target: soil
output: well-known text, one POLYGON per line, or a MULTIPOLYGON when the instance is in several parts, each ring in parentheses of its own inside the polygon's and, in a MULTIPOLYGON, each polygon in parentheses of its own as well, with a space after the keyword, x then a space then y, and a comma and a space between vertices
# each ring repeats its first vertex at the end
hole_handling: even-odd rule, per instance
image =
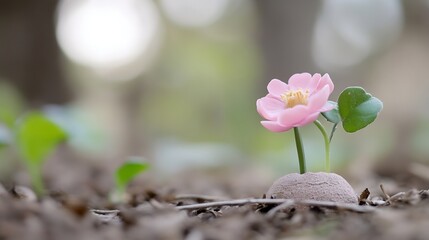
MULTIPOLYGON (((133 183, 128 190, 129 198, 126 203, 116 204, 109 203, 104 182, 96 182, 104 178, 85 179, 94 183, 81 186, 82 192, 64 189, 64 191, 52 190, 42 198, 37 198, 31 189, 21 186, 0 186, 0 239, 31 239, 35 240, 66 239, 185 239, 189 240, 212 239, 281 239, 289 237, 299 239, 426 239, 429 234, 429 191, 424 189, 418 190, 406 183, 412 183, 418 186, 427 186, 429 180, 410 174, 405 183, 393 176, 381 178, 375 171, 371 182, 389 183, 381 188, 360 189, 359 204, 340 203, 319 201, 301 201, 285 202, 280 199, 263 198, 262 194, 269 188, 268 178, 262 177, 256 170, 238 169, 219 169, 215 171, 194 171, 177 175, 162 181, 154 181, 155 176, 149 174, 133 183), (291 204, 307 206, 306 208, 290 208, 291 204)), ((55 185, 55 176, 50 174, 51 187, 55 185)))

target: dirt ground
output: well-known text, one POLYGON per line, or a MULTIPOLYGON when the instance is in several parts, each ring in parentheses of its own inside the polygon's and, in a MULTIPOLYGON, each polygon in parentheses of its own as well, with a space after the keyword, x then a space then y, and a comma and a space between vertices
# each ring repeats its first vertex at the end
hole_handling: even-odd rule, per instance
POLYGON ((65 239, 183 239, 191 240, 210 239, 384 239, 427 239, 429 235, 429 191, 421 187, 428 184, 427 179, 409 173, 397 174, 374 170, 372 182, 391 182, 382 188, 369 186, 367 191, 363 189, 355 189, 358 193, 363 192, 360 197, 360 205, 353 206, 331 203, 296 202, 283 207, 276 203, 270 203, 271 199, 262 199, 267 178, 253 177, 257 175, 253 170, 237 169, 220 169, 216 171, 192 171, 167 178, 162 181, 153 181, 156 177, 149 174, 131 185, 128 192, 129 197, 126 203, 113 204, 108 201, 108 189, 101 174, 96 174, 99 170, 92 168, 81 183, 76 182, 61 191, 55 190, 55 178, 52 174, 47 181, 51 181, 49 194, 41 199, 36 197, 30 189, 22 186, 3 185, 0 189, 0 239, 30 239, 34 240, 65 239), (208 202, 209 205, 196 205, 208 202), (187 209, 190 205, 195 205, 191 209, 187 209))

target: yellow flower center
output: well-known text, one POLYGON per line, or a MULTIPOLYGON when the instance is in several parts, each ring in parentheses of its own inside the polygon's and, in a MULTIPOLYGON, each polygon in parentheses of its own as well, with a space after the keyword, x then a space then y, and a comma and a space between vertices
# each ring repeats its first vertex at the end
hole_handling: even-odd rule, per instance
POLYGON ((307 105, 308 102, 309 90, 305 90, 300 89, 296 90, 291 90, 286 92, 280 96, 282 101, 284 102, 286 107, 289 108, 291 108, 297 105, 307 105))

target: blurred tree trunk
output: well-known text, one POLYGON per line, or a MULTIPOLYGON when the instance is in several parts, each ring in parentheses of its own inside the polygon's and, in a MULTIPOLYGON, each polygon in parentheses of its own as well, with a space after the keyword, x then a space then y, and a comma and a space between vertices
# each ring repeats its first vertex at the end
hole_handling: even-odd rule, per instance
POLYGON ((299 72, 313 72, 317 69, 312 60, 311 49, 313 30, 313 26, 316 20, 318 10, 320 6, 320 2, 316 1, 293 1, 271 0, 256 0, 257 9, 259 16, 259 25, 260 42, 265 64, 266 74, 267 76, 263 79, 279 78, 285 81, 293 74, 299 72))
POLYGON ((30 106, 39 106, 46 103, 63 103, 70 99, 70 90, 67 86, 61 67, 60 60, 60 52, 55 37, 55 13, 57 4, 57 0, 27 1, 14 1, 0 0, 0 77, 5 79, 13 84, 21 93, 30 106))

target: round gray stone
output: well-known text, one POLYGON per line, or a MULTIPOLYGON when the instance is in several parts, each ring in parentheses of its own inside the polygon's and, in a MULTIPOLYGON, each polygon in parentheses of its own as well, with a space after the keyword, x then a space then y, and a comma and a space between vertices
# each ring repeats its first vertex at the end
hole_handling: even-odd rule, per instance
POLYGON ((273 197, 278 199, 282 198, 286 199, 305 200, 309 200, 328 201, 346 203, 358 203, 358 198, 352 187, 350 185, 344 178, 337 174, 321 172, 316 173, 308 172, 309 173, 300 174, 296 173, 288 174, 275 181, 266 194, 267 198, 273 197))

